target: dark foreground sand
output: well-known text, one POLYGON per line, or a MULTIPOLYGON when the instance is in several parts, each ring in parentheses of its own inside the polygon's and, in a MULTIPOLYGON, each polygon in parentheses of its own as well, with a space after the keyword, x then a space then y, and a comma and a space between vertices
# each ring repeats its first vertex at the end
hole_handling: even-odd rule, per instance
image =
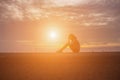
POLYGON ((67 53, 45 53, 14 53, 8 54, 10 53, 0 53, 0 80, 120 80, 120 53, 81 53, 77 54, 67 53))

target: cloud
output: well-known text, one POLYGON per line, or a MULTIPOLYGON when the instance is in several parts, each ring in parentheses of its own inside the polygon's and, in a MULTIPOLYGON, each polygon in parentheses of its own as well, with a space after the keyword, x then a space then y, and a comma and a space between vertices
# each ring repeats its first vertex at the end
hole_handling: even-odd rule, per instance
POLYGON ((1 12, 0 19, 1 17, 0 23, 1 21, 4 22, 14 20, 19 21, 23 21, 27 19, 28 20, 39 20, 48 18, 52 18, 52 16, 56 16, 60 17, 63 21, 70 22, 71 22, 79 26, 94 26, 92 27, 101 26, 108 26, 112 24, 113 25, 119 26, 120 16, 120 9, 119 11, 120 5, 119 6, 120 2, 119 0, 109 0, 111 1, 105 0, 70 0, 10 0, 1 0, 0 3, 0 14, 1 12))
POLYGON ((105 13, 106 14, 108 15, 107 20, 108 22, 108 18, 111 18, 112 21, 114 16, 113 14, 118 14, 119 7, 119 3, 120 1, 116 0, 117 1, 98 0, 94 0, 94 3, 93 0, 84 0, 86 1, 80 0, 10 0, 12 1, 6 0, 1 0, 0 3, 0 8, 1 16, 0 16, 3 21, 11 19, 19 20, 23 20, 27 18, 28 19, 33 20, 35 19, 40 20, 42 18, 47 16, 48 17, 54 14, 54 15, 58 16, 64 16, 68 17, 68 19, 76 19, 77 16, 80 20, 82 14, 86 19, 87 15, 89 19, 90 15, 92 17, 95 19, 96 18, 104 18, 106 17, 105 13), (56 8, 55 11, 52 7, 56 8), (113 6, 113 5, 115 6, 111 8, 112 5, 113 6), (117 8, 113 10, 114 7, 117 8), (67 7, 68 6, 70 7, 67 7), (71 15, 72 14, 74 15, 71 15))
POLYGON ((33 16, 33 18, 36 18, 35 14, 36 15, 39 17, 38 13, 39 14, 41 14, 41 6, 40 8, 38 7, 42 5, 43 3, 44 5, 44 2, 40 0, 41 1, 37 0, 38 1, 30 0, 10 0, 12 1, 7 0, 3 0, 1 1, 0 2, 0 11, 2 15, 0 17, 4 20, 5 19, 6 20, 10 19, 11 21, 11 19, 15 20, 13 19, 18 20, 22 20, 27 17, 31 19, 30 15, 31 16, 33 16), (38 5, 39 3, 39 6, 38 5))
POLYGON ((74 6, 85 3, 85 1, 88 1, 86 0, 82 1, 84 0, 50 0, 53 5, 58 7, 67 6, 74 6))

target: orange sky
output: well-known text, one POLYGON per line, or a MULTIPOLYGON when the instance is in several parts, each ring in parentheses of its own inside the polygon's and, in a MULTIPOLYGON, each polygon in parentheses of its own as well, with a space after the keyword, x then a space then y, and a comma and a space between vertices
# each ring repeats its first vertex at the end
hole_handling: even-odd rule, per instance
POLYGON ((118 0, 114 1, 110 0, 109 2, 106 0, 36 0, 38 1, 30 0, 10 0, 12 1, 6 0, 1 0, 0 3, 0 13, 1 11, 0 19, 1 17, 0 24, 0 51, 50 51, 54 51, 61 47, 66 41, 69 34, 72 33, 76 35, 81 44, 82 49, 83 48, 91 48, 96 51, 97 50, 93 48, 103 47, 101 48, 107 47, 110 51, 109 47, 113 47, 113 49, 111 50, 116 50, 115 46, 116 47, 120 47, 120 36, 119 38, 120 32, 119 24, 120 18, 119 11, 120 5, 119 7, 120 1, 118 0), (50 36, 51 31, 56 33, 57 38, 53 39, 50 36))

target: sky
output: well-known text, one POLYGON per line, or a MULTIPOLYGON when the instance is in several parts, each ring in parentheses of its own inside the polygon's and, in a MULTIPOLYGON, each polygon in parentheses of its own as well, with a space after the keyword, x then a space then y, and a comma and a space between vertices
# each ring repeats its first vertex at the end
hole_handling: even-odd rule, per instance
POLYGON ((44 52, 55 51, 63 45, 66 41, 69 34, 72 33, 76 35, 81 45, 81 51, 116 51, 120 50, 120 23, 119 25, 120 19, 120 0, 0 0, 0 52, 44 52), (57 39, 50 39, 50 31, 52 31, 56 32, 57 39))

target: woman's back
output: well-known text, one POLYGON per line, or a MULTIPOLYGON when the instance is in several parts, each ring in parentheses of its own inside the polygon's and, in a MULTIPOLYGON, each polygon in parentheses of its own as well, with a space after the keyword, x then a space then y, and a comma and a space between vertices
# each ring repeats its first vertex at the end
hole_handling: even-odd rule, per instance
POLYGON ((69 45, 72 51, 75 52, 79 52, 80 50, 80 45, 78 41, 79 40, 74 39, 76 40, 71 40, 70 45, 69 45))
POLYGON ((80 46, 79 42, 76 37, 72 34, 70 34, 68 40, 69 38, 69 46, 73 52, 79 52, 80 50, 80 46))

